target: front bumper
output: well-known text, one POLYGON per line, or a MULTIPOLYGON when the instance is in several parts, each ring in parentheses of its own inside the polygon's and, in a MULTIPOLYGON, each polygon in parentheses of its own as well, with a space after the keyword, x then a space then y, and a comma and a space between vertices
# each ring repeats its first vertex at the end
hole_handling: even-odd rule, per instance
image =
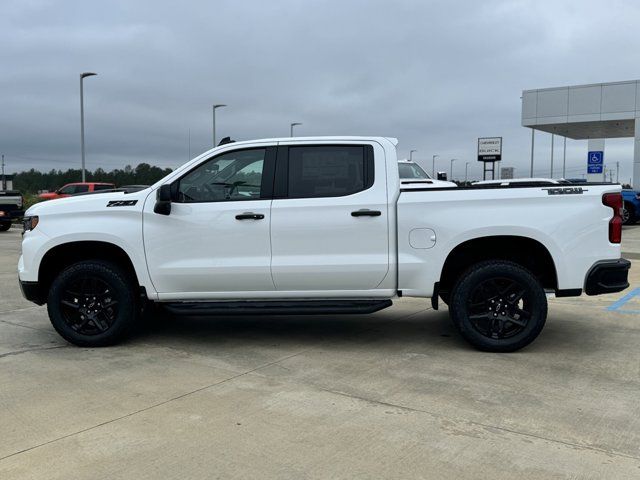
POLYGON ((38 282, 27 281, 19 280, 20 287, 24 298, 38 305, 43 305, 45 302, 38 282))
POLYGON ((628 272, 631 266, 631 262, 623 258, 616 260, 609 260, 598 262, 591 268, 587 275, 585 285, 585 293, 588 295, 595 295, 618 292, 624 290, 629 287, 628 278, 628 272))

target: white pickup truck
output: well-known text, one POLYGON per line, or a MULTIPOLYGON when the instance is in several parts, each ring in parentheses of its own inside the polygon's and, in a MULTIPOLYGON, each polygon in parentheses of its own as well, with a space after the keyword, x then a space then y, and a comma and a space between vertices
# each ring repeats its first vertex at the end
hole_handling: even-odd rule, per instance
POLYGON ((621 259, 621 187, 612 184, 578 186, 523 184, 441 188, 400 185, 395 139, 376 137, 319 137, 260 140, 223 144, 185 164, 154 185, 138 192, 106 192, 35 204, 26 213, 18 277, 25 297, 38 304, 46 303, 53 326, 66 340, 81 346, 104 346, 122 339, 150 302, 159 302, 173 312, 202 315, 305 314, 371 313, 389 306, 400 296, 430 298, 435 309, 439 298, 449 305, 450 316, 464 338, 480 350, 513 351, 528 344, 539 335, 547 317, 547 293, 563 296, 616 292, 627 288, 628 261, 621 259))

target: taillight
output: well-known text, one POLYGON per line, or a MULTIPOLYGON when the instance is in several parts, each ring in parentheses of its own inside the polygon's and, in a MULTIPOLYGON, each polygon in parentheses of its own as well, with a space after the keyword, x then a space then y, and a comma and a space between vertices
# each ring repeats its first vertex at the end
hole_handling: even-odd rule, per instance
POLYGON ((622 229, 622 224, 623 222, 621 214, 623 204, 622 197, 620 193, 603 194, 603 204, 613 209, 613 216, 609 223, 609 241, 612 243, 621 243, 622 229))

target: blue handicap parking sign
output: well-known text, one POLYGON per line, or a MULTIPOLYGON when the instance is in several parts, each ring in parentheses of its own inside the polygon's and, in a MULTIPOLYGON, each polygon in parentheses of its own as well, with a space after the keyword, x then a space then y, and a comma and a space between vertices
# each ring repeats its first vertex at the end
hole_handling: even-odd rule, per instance
POLYGON ((589 152, 588 153, 588 165, 602 165, 603 163, 603 152, 601 151, 591 151, 589 152))
POLYGON ((603 174, 603 151, 588 151, 588 157, 587 174, 603 174))

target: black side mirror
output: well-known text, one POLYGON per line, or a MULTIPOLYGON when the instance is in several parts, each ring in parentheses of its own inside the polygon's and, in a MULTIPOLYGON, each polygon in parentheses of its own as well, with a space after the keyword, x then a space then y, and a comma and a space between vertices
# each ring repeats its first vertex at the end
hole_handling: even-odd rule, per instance
POLYGON ((154 208, 154 213, 165 215, 169 215, 171 211, 171 184, 165 184, 160 187, 157 191, 157 199, 154 208))

